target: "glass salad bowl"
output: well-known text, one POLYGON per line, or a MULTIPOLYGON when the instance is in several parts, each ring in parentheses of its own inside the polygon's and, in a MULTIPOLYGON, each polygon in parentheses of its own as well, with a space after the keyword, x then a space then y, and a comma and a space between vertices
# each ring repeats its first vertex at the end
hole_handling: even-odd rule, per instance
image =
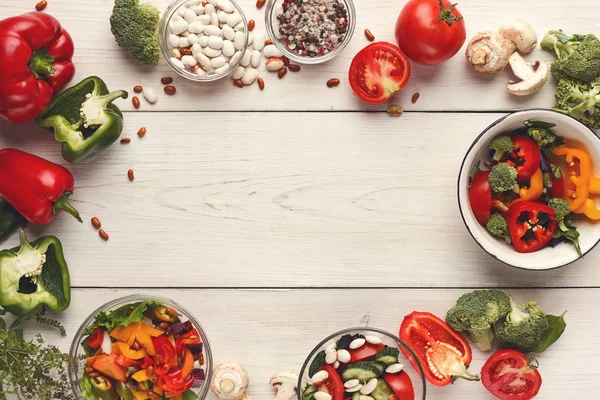
POLYGON ((91 400, 98 397, 104 400, 116 400, 146 393, 153 392, 159 396, 163 393, 167 396, 175 397, 174 392, 185 393, 184 399, 204 399, 208 393, 212 375, 213 359, 208 339, 203 328, 190 312, 170 299, 154 296, 132 295, 113 300, 100 307, 87 317, 76 333, 70 349, 68 361, 68 376, 76 400, 91 400), (98 334, 93 333, 99 322, 102 326, 98 334))
POLYGON ((386 400, 394 394, 398 400, 426 400, 426 381, 421 379, 423 372, 422 366, 411 349, 395 335, 376 328, 357 327, 342 330, 329 336, 322 341, 311 351, 303 365, 299 376, 298 389, 298 400, 329 400, 329 395, 334 400, 351 398, 357 400, 362 396, 367 396, 374 400, 386 400), (338 361, 332 362, 336 357, 338 361))

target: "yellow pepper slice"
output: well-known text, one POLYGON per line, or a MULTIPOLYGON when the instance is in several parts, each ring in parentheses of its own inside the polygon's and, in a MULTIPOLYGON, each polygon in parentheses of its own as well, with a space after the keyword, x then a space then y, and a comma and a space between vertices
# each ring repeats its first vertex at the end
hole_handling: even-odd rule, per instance
POLYGON ((534 201, 540 198, 543 192, 543 172, 539 167, 530 180, 530 188, 521 188, 519 191, 519 198, 515 200, 510 204, 513 204, 522 201, 534 201))
POLYGON ((577 210, 581 208, 586 202, 590 193, 590 183, 593 175, 591 159, 588 153, 582 150, 563 147, 556 147, 553 152, 554 155, 565 156, 570 168, 568 172, 570 174, 564 178, 575 185, 575 193, 571 193, 571 191, 565 191, 566 199, 569 203, 571 211, 579 213, 577 210), (578 163, 579 165, 579 174, 578 174, 570 169, 578 163))

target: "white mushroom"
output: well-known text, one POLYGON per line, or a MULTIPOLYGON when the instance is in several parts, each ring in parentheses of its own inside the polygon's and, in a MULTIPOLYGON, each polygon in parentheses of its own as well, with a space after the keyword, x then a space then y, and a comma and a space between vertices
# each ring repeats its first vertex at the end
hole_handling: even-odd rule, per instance
POLYGON ((215 367, 211 384, 211 389, 215 396, 221 400, 239 400, 243 398, 249 384, 249 380, 247 371, 243 365, 235 361, 225 361, 215 367))
POLYGON ((514 95, 521 96, 529 95, 538 92, 544 85, 548 78, 548 68, 545 63, 538 61, 532 64, 527 62, 520 56, 518 52, 514 52, 509 59, 509 63, 515 76, 521 80, 517 81, 509 81, 507 84, 507 90, 514 95))
POLYGON ((537 44, 537 35, 532 25, 526 21, 521 19, 518 19, 513 22, 503 24, 500 28, 499 33, 516 44, 518 51, 525 54, 532 52, 537 44))
POLYGON ((497 32, 479 32, 472 38, 467 47, 466 54, 467 60, 474 69, 480 72, 493 74, 502 71, 508 63, 509 57, 516 51, 516 44, 511 40, 506 38, 497 32))
POLYGON ((274 400, 288 400, 295 395, 296 395, 297 391, 298 375, 295 371, 286 371, 275 374, 271 379, 269 383, 273 387, 277 389, 277 394, 274 400))

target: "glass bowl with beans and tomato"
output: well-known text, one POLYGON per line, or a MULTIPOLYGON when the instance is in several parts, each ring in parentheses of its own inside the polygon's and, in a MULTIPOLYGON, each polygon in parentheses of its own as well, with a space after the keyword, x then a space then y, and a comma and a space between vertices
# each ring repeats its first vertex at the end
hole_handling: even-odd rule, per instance
POLYGON ((310 353, 301 369, 298 385, 298 400, 343 400, 347 399, 360 400, 426 400, 426 382, 419 377, 424 376, 422 367, 414 352, 396 336, 377 328, 349 328, 330 335, 316 346, 310 353))
POLYGON ((533 109, 516 112, 497 120, 479 135, 472 145, 463 161, 458 183, 459 206, 464 222, 472 236, 483 249, 495 258, 509 265, 524 269, 543 270, 565 266, 575 261, 591 250, 600 240, 600 207, 596 204, 600 197, 600 139, 588 128, 570 116, 551 110, 533 109))
POLYGON ((85 320, 76 334, 69 353, 68 375, 75 397, 80 400, 95 400, 160 399, 187 400, 204 399, 208 393, 212 370, 212 358, 210 346, 204 330, 190 312, 171 300, 153 296, 132 295, 114 300, 100 307, 85 320))

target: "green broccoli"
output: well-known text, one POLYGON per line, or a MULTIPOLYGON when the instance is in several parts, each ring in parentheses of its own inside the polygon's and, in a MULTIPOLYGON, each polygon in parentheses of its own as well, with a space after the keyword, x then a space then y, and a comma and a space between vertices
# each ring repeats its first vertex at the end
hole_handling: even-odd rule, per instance
POLYGON ((571 55, 582 42, 586 35, 577 35, 569 36, 565 34, 560 30, 550 30, 544 37, 540 43, 541 48, 547 51, 555 53, 558 59, 563 59, 571 55))
POLYGON ((159 10, 154 6, 150 4, 140 4, 138 0, 115 0, 113 11, 110 18, 111 30, 119 46, 129 51, 140 64, 156 65, 158 63, 160 54, 159 45, 159 39, 157 33, 160 16, 159 10))
POLYGON ((527 129, 527 135, 537 142, 540 147, 543 147, 547 145, 552 144, 556 140, 556 136, 544 128, 532 127, 527 129))
POLYGON ((512 140, 509 136, 498 136, 494 138, 490 144, 490 148, 494 153, 492 159, 497 162, 507 156, 507 154, 513 151, 514 147, 512 140))
POLYGON ((467 336, 483 351, 487 351, 492 350, 495 336, 495 324, 506 316, 511 310, 510 297, 500 290, 476 290, 462 295, 457 301, 456 306, 449 310, 446 317, 446 322, 452 327, 458 331, 466 332, 467 336))
POLYGON ((582 82, 569 79, 561 79, 558 84, 555 94, 556 104, 553 109, 570 115, 590 127, 596 129, 600 128, 600 78, 598 78, 588 84, 582 82))
POLYGON ((548 201, 548 205, 555 210, 555 217, 559 225, 559 231, 555 233, 554 238, 563 238, 573 243, 579 255, 583 255, 578 241, 580 234, 575 227, 567 225, 567 220, 570 214, 569 205, 567 201, 561 198, 553 198, 548 201))
POLYGON ((505 347, 516 349, 526 353, 534 350, 540 343, 549 326, 546 314, 534 300, 523 305, 525 311, 521 310, 517 304, 511 299, 510 301, 512 310, 507 316, 503 326, 497 330, 496 335, 497 340, 505 347))
POLYGON ((493 167, 488 177, 491 188, 494 192, 500 192, 513 191, 518 192, 519 186, 516 179, 517 177, 517 172, 515 168, 505 163, 501 163, 494 166, 493 167))
POLYGON ((486 227, 487 231, 494 236, 502 238, 505 240, 507 244, 511 244, 511 239, 510 235, 508 231, 507 224, 505 219, 500 213, 495 213, 491 215, 489 222, 487 222, 486 227))
POLYGON ((542 48, 555 53, 559 59, 552 63, 550 70, 555 79, 560 80, 568 77, 588 82, 596 78, 600 73, 600 40, 592 34, 586 35, 581 41, 582 35, 576 35, 570 38, 560 32, 557 34, 550 31, 542 41, 542 48))

